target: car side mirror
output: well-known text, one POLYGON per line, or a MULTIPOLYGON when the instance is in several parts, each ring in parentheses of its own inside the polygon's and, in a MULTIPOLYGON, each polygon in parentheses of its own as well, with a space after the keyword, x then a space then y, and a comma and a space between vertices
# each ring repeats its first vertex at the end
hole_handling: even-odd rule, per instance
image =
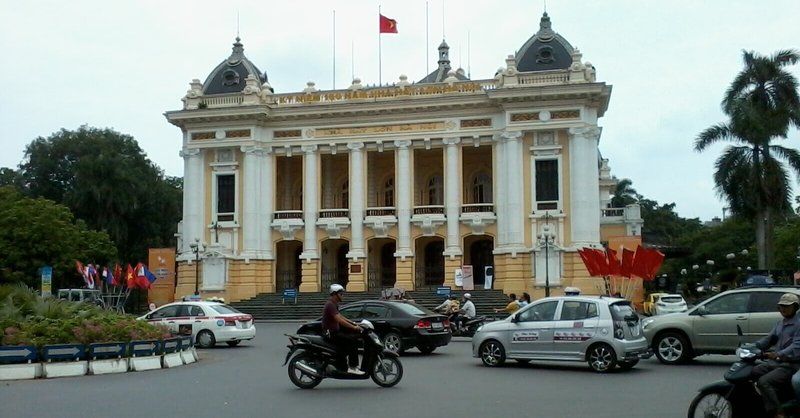
POLYGON ((706 307, 704 306, 699 306, 696 311, 698 315, 703 316, 709 313, 706 307))
POLYGON ((519 315, 512 315, 510 319, 511 322, 514 323, 518 322, 519 321, 518 316, 519 315))

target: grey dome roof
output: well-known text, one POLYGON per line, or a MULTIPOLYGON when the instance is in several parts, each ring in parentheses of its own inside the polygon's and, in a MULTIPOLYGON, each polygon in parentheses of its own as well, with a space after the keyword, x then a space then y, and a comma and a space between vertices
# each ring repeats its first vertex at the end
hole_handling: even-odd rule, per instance
POLYGON ((568 69, 572 63, 572 59, 571 55, 575 50, 568 41, 560 35, 552 30, 550 19, 546 11, 541 18, 539 31, 529 39, 525 43, 520 49, 516 56, 517 70, 521 72, 554 70, 563 69, 568 69))
POLYGON ((218 94, 237 93, 242 91, 246 85, 245 80, 251 74, 256 76, 262 84, 268 81, 266 73, 262 73, 250 60, 246 58, 243 52, 243 44, 239 41, 241 40, 237 35, 230 57, 225 60, 216 67, 209 75, 203 85, 203 95, 209 95, 218 94))
MULTIPOLYGON (((449 58, 449 47, 444 39, 438 48, 439 53, 438 68, 419 81, 418 83, 437 83, 442 82, 447 78, 449 73, 452 69, 449 58)), ((455 72, 455 77, 459 80, 469 80, 469 78, 464 75, 462 70, 460 70, 455 72)))

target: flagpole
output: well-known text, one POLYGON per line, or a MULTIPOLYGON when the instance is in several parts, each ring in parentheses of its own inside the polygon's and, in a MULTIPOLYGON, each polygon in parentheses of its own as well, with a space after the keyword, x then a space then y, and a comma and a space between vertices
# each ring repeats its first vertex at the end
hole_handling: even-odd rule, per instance
MULTIPOLYGON (((379 24, 379 75, 379 82, 378 84, 380 87, 382 78, 381 73, 382 62, 381 45, 381 36, 380 23, 379 24)), ((381 6, 380 4, 378 8, 379 10, 379 22, 380 22, 381 10, 381 6)))
POLYGON ((332 48, 333 52, 332 62, 333 60, 333 90, 337 89, 336 88, 335 86, 336 82, 336 64, 335 60, 336 56, 335 48, 336 44, 336 20, 335 9, 333 9, 333 34, 332 38, 333 42, 332 48))
POLYGON ((429 13, 428 6, 429 2, 426 0, 426 55, 426 71, 425 75, 430 74, 429 67, 429 13))

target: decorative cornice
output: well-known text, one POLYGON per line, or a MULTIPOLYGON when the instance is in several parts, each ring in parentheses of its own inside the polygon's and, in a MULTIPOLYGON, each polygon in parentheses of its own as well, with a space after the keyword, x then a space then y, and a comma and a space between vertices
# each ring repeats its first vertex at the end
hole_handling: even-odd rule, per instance
POLYGON ((397 140, 399 141, 394 141, 394 144, 396 148, 401 149, 406 149, 412 145, 412 141, 408 140, 397 140))
POLYGON ((364 143, 360 142, 352 142, 347 144, 347 148, 353 152, 360 152, 364 147, 364 143))
POLYGON ((316 145, 305 145, 301 146, 301 148, 302 151, 307 154, 312 154, 316 152, 318 148, 318 146, 316 145))
POLYGON ((444 138, 443 140, 443 144, 450 146, 454 146, 459 144, 461 142, 460 138, 456 137, 451 137, 447 138, 444 138))

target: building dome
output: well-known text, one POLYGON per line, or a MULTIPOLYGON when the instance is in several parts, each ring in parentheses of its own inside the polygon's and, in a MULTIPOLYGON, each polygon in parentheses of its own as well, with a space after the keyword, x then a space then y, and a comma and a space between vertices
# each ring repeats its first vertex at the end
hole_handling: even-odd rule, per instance
POLYGON ((244 48, 237 35, 230 57, 225 60, 216 67, 209 75, 203 85, 203 95, 238 93, 243 91, 246 85, 245 79, 252 74, 263 84, 268 81, 266 73, 262 73, 250 60, 246 58, 243 52, 244 48))
POLYGON ((571 55, 574 49, 570 43, 560 35, 552 30, 550 19, 546 11, 541 18, 539 31, 529 39, 525 43, 520 49, 516 56, 517 70, 521 72, 555 70, 568 69, 573 61, 571 55))

